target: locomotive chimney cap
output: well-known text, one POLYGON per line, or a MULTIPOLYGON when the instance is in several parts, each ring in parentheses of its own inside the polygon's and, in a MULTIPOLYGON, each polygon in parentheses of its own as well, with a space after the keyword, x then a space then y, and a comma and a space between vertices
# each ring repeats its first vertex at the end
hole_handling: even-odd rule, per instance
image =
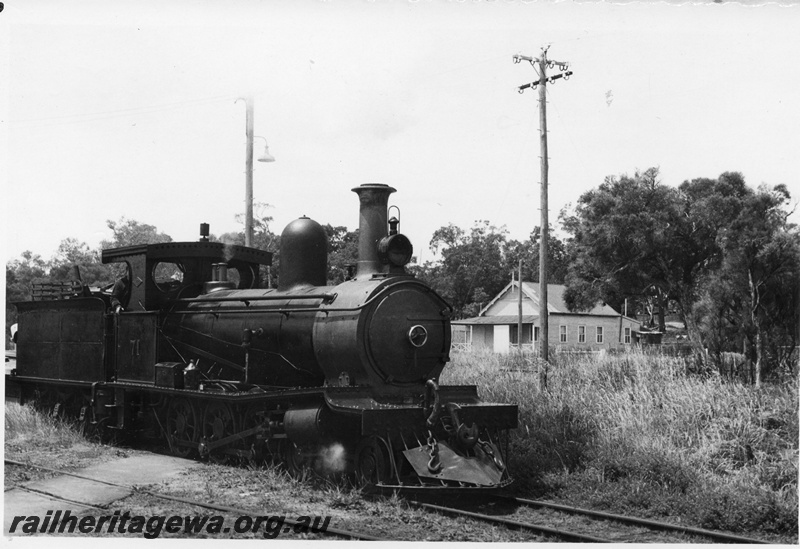
POLYGON ((386 191, 389 193, 396 192, 396 189, 386 184, 378 183, 366 183, 352 189, 351 190, 358 193, 363 190, 381 190, 386 191))

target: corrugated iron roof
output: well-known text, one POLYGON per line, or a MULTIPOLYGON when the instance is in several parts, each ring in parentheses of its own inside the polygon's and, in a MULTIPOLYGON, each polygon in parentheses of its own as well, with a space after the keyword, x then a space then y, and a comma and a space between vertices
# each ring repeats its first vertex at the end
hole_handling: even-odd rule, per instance
MULTIPOLYGON (((566 288, 564 285, 548 284, 547 289, 548 312, 551 314, 556 313, 571 314, 563 298, 563 295, 566 288)), ((599 303, 589 311, 576 312, 573 314, 582 314, 612 316, 619 316, 619 313, 605 303, 599 303)), ((534 282, 523 282, 522 285, 523 294, 533 302, 538 308, 539 298, 539 284, 534 282)), ((497 294, 480 312, 478 316, 482 316, 506 294, 513 290, 517 287, 517 282, 513 281, 497 294)))

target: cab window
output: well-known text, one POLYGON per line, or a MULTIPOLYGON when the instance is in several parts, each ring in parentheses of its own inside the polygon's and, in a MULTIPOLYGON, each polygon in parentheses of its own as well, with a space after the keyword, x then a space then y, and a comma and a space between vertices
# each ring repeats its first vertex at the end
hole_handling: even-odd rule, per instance
POLYGON ((183 281, 185 272, 183 267, 180 263, 166 262, 159 262, 153 267, 152 276, 154 283, 159 290, 166 293, 174 290, 181 286, 183 281))

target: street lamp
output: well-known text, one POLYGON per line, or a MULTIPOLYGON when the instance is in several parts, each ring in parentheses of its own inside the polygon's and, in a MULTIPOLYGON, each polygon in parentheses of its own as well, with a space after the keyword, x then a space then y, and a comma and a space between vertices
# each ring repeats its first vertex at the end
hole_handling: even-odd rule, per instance
MULTIPOLYGON (((253 234, 253 149, 254 101, 252 96, 248 96, 237 100, 244 100, 246 104, 246 194, 245 200, 246 204, 245 227, 245 246, 252 246, 253 234)), ((269 153, 268 146, 265 138, 258 136, 265 141, 265 148, 264 153, 257 159, 261 162, 274 162, 275 158, 269 153)))
POLYGON ((255 136, 255 138, 263 139, 265 143, 265 147, 264 151, 258 159, 259 162, 274 162, 275 158, 270 154, 269 149, 266 138, 259 136, 255 136))

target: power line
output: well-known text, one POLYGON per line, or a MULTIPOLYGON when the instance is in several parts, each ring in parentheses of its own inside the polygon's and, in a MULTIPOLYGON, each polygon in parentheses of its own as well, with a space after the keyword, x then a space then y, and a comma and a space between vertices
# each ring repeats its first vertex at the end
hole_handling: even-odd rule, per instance
POLYGON ((114 110, 72 114, 48 117, 21 119, 10 119, 9 123, 13 124, 44 123, 52 122, 54 125, 61 124, 81 123, 120 117, 135 115, 147 114, 166 111, 187 106, 225 101, 235 99, 235 96, 230 95, 168 103, 114 110))

